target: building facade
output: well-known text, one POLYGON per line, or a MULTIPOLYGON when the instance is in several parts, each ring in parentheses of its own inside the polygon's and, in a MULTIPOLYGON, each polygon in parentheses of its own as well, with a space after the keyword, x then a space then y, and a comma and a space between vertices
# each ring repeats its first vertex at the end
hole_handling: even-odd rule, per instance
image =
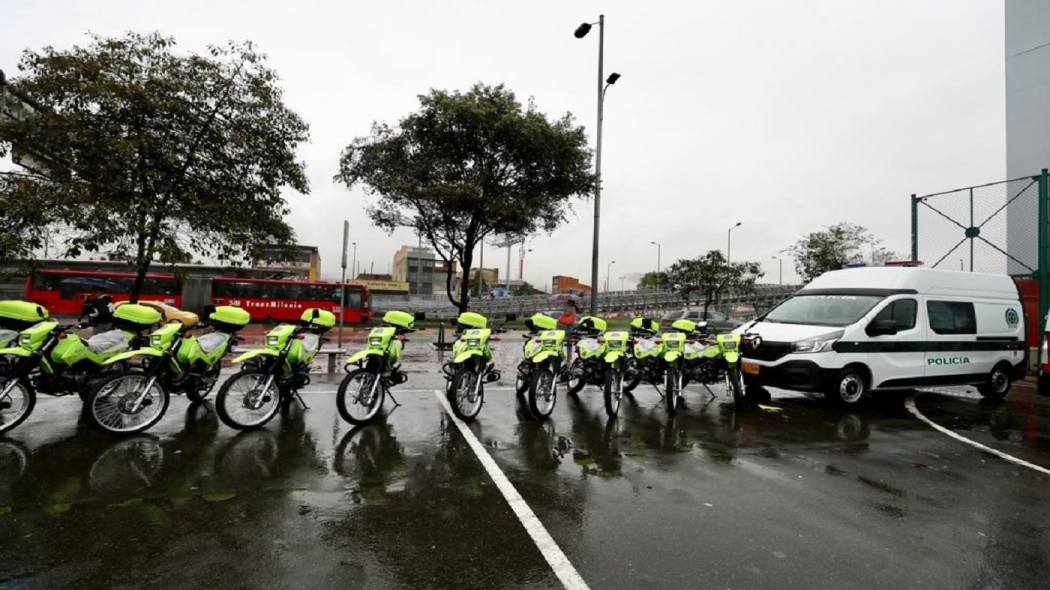
POLYGON ((414 295, 432 295, 434 291, 436 264, 436 255, 431 249, 412 246, 403 246, 395 253, 391 271, 391 275, 394 282, 404 282, 409 284, 409 294, 414 295))
POLYGON ((573 277, 563 276, 555 276, 552 278, 551 291, 552 294, 557 294, 570 293, 579 295, 588 294, 592 291, 589 285, 583 284, 577 279, 573 277))
POLYGON ((261 272, 273 271, 274 275, 283 278, 311 282, 318 281, 321 273, 321 261, 318 247, 314 246, 298 245, 290 257, 284 252, 278 248, 262 247, 252 262, 252 268, 261 272))

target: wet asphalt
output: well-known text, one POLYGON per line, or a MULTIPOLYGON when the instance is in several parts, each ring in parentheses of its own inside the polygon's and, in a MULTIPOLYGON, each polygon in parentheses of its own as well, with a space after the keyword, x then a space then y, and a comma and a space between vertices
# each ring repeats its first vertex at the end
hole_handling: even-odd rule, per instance
MULTIPOLYGON (((550 422, 530 422, 511 388, 519 349, 505 341, 497 353, 505 378, 489 388, 484 410, 470 428, 591 588, 834 589, 962 588, 1029 589, 1050 587, 1050 478, 947 437, 910 415, 903 404, 910 392, 879 394, 854 411, 831 407, 816 397, 774 391, 772 402, 736 415, 721 389, 687 388, 687 407, 670 418, 654 389, 643 386, 625 403, 618 420, 606 419, 599 390, 588 387, 576 398, 561 396, 550 422)), ((393 392, 401 404, 372 425, 352 429, 335 411, 334 391, 341 375, 318 375, 304 396, 310 410, 293 407, 263 430, 239 434, 220 423, 208 402, 194 406, 178 396, 164 420, 147 435, 113 440, 78 424, 79 399, 42 397, 32 418, 0 440, 0 590, 40 588, 556 588, 557 578, 461 434, 444 412, 433 391, 443 387, 438 354, 425 344, 412 344, 404 358, 410 381, 393 392)), ((988 403, 966 388, 921 392, 916 405, 926 416, 966 437, 1035 464, 1050 468, 1050 401, 1021 383, 1004 402, 988 403)))

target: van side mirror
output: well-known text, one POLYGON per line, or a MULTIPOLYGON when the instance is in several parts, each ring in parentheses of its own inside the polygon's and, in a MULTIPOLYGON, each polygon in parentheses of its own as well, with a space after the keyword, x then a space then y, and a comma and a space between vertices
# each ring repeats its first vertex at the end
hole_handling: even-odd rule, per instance
POLYGON ((879 320, 872 323, 867 327, 866 332, 871 337, 879 336, 894 335, 898 333, 897 321, 890 319, 886 319, 884 320, 879 320))

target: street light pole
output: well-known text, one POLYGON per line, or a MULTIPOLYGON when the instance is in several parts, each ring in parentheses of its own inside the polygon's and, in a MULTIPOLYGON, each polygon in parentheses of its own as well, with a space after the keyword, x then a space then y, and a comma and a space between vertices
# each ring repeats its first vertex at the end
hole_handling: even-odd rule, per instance
POLYGON ((658 248, 658 264, 657 273, 661 272, 661 244, 654 241, 650 241, 651 245, 656 245, 658 248))
POLYGON ((611 271, 611 266, 617 261, 613 260, 608 263, 607 267, 606 288, 606 292, 609 292, 609 283, 611 271))
POLYGON ((772 256, 772 258, 778 261, 779 265, 779 284, 783 286, 783 258, 776 256, 772 256))
POLYGON ((730 227, 727 232, 727 250, 726 257, 727 263, 731 262, 731 232, 737 227, 741 226, 743 222, 737 222, 734 226, 730 227))
POLYGON ((357 278, 357 268, 356 253, 357 247, 356 242, 352 242, 353 249, 353 253, 351 269, 352 278, 355 279, 357 278))
MULTIPOLYGON (((575 38, 584 38, 595 24, 599 25, 599 47, 597 97, 597 117, 595 171, 596 181, 595 187, 593 239, 592 252, 592 292, 597 287, 599 280, 599 251, 601 180, 603 107, 605 92, 609 85, 613 85, 620 76, 616 73, 612 73, 607 80, 604 76, 604 15, 600 15, 598 23, 583 23, 574 32, 575 38)), ((591 301, 591 315, 597 315, 597 300, 592 296, 591 301)))

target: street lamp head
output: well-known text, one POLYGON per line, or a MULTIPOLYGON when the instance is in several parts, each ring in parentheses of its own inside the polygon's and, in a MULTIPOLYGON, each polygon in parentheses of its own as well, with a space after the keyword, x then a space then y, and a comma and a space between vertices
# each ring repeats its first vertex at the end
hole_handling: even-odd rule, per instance
POLYGON ((742 222, 737 222, 734 227, 738 227, 742 225, 742 222))
POLYGON ((583 23, 574 31, 574 36, 579 39, 584 37, 588 34, 592 27, 591 23, 583 23))
POLYGON ((614 72, 607 78, 606 83, 610 85, 617 83, 615 82, 622 76, 618 73, 614 72))

